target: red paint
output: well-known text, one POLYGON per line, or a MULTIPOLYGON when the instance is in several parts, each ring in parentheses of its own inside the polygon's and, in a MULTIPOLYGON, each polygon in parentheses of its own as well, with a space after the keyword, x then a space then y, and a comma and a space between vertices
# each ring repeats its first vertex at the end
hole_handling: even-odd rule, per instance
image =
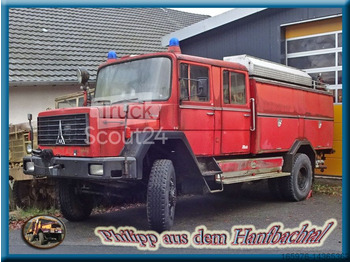
POLYGON ((257 122, 257 131, 252 134, 252 153, 273 152, 283 152, 288 151, 295 141, 297 139, 310 141, 312 145, 315 149, 324 149, 333 147, 333 100, 332 96, 320 93, 310 91, 294 89, 281 86, 257 82, 252 79, 250 88, 254 90, 256 100, 257 122), (318 121, 313 119, 323 119, 321 129, 318 128, 318 121), (280 127, 278 127, 278 120, 282 121, 280 127))
POLYGON ((264 169, 271 168, 282 168, 283 162, 283 158, 281 157, 277 157, 276 158, 272 158, 250 159, 244 159, 227 161, 223 162, 219 162, 219 165, 222 171, 222 172, 243 171, 264 169))

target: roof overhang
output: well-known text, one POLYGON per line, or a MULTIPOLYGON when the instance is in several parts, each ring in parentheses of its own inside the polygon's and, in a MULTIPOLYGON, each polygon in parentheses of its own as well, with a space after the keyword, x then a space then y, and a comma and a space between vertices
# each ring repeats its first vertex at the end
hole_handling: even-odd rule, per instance
POLYGON ((340 17, 342 16, 342 12, 341 14, 333 15, 329 16, 319 17, 311 19, 304 20, 288 23, 279 25, 282 27, 285 27, 299 24, 303 24, 305 23, 319 21, 333 18, 340 17))
POLYGON ((235 21, 256 13, 263 11, 268 8, 236 8, 219 15, 209 18, 192 25, 171 33, 167 35, 163 36, 161 40, 162 46, 167 46, 171 38, 174 37, 178 38, 180 42, 181 41, 210 30, 224 25, 235 21))
MULTIPOLYGON (((45 86, 76 86, 81 85, 76 81, 15 81, 11 82, 9 82, 9 87, 19 87, 45 86)), ((94 80, 90 80, 89 83, 94 85, 96 81, 94 80)))

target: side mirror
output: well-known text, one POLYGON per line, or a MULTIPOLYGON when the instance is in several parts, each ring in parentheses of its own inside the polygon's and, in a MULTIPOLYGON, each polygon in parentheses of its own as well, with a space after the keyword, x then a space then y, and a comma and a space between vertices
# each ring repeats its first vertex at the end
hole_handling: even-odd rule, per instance
POLYGON ((89 77, 89 73, 86 69, 82 68, 78 68, 77 70, 77 74, 78 82, 79 83, 83 85, 86 85, 87 81, 88 83, 89 77))
POLYGON ((197 81, 197 96, 200 97, 206 98, 209 97, 209 91, 208 78, 198 78, 197 81))

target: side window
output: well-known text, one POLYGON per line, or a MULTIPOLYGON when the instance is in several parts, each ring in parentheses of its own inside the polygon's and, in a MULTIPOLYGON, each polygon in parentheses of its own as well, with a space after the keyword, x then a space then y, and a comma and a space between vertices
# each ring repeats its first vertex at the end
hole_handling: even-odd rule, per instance
POLYGON ((229 73, 228 71, 224 71, 223 74, 223 88, 224 102, 225 104, 229 104, 230 102, 230 98, 229 100, 230 95, 229 86, 229 73))
POLYGON ((197 101, 204 102, 209 101, 209 71, 207 67, 185 64, 180 64, 180 93, 181 93, 180 97, 182 101, 197 101))
POLYGON ((84 97, 79 97, 78 100, 78 107, 82 107, 84 103, 84 97))
POLYGON ((190 96, 189 97, 188 82, 188 72, 189 66, 186 64, 181 64, 180 67, 180 97, 182 101, 188 101, 190 96))
POLYGON ((223 71, 223 93, 224 103, 227 104, 246 104, 246 94, 245 75, 243 74, 234 72, 226 71, 227 70, 223 71))

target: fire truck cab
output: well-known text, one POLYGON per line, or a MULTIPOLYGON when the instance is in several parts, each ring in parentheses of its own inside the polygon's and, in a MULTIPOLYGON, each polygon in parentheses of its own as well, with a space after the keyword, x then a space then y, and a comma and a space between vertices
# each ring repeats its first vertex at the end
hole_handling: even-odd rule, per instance
MULTIPOLYGON (((144 194, 147 204, 147 214, 150 227, 157 231, 169 230, 173 224, 177 195, 189 193, 220 192, 227 189, 229 185, 268 178, 272 190, 278 191, 286 200, 297 201, 305 200, 312 190, 314 168, 324 168, 325 153, 332 153, 333 121, 333 105, 332 94, 322 85, 314 84, 310 76, 300 70, 245 55, 224 58, 224 61, 186 55, 182 54, 177 39, 171 39, 168 52, 118 58, 114 52, 109 52, 107 62, 99 66, 94 97, 86 107, 65 108, 41 112, 38 117, 38 149, 32 151, 32 156, 24 158, 24 174, 40 177, 46 176, 56 179, 59 187, 59 199, 62 213, 68 220, 75 221, 86 219, 91 213, 94 195, 106 194, 117 197, 124 194, 144 194)), ((83 86, 87 87, 88 73, 84 70, 79 70, 79 78, 83 86)))

